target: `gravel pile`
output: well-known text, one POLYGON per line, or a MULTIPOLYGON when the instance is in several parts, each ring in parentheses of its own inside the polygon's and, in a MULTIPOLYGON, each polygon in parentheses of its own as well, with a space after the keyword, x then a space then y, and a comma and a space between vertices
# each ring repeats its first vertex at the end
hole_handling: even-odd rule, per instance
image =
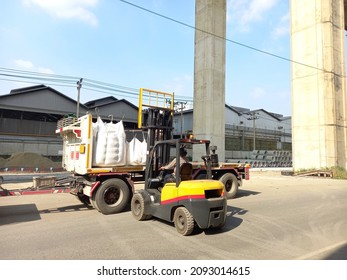
POLYGON ((25 152, 23 153, 17 153, 13 154, 10 158, 6 159, 0 158, 0 167, 3 168, 41 168, 60 167, 61 165, 60 163, 52 162, 54 161, 35 153, 25 152))

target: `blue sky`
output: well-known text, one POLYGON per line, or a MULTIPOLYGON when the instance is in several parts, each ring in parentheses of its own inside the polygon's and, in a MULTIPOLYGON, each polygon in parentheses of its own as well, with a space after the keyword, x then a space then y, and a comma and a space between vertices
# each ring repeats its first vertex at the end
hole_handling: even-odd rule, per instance
MULTIPOLYGON (((163 18, 118 0, 1 0, 0 21, 0 73, 4 73, 4 69, 13 69, 47 74, 51 77, 58 75, 75 77, 91 79, 133 89, 142 87, 171 92, 184 99, 193 100, 194 54, 194 29, 163 18)), ((286 58, 290 58, 289 17, 289 0, 227 0, 226 82, 226 104, 253 109, 263 109, 287 116, 291 115, 290 76, 290 62, 249 49, 230 41, 235 41, 286 58)), ((195 0, 127 0, 132 3, 194 27, 195 7, 195 0)), ((0 94, 7 94, 12 89, 30 85, 23 79, 0 76, 0 94)), ((78 97, 75 82, 68 84, 61 82, 50 86, 73 98, 78 97)), ((110 95, 110 93, 92 90, 82 86, 81 95, 82 102, 110 95)), ((136 104, 137 100, 135 95, 113 93, 116 98, 125 98, 136 104)), ((44 82, 31 80, 40 84, 44 82)))

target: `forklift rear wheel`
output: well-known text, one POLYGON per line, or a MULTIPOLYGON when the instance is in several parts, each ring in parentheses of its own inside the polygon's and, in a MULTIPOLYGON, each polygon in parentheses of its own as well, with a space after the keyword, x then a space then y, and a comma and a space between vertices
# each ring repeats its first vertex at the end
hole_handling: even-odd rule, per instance
POLYGON ((235 175, 231 173, 226 173, 218 179, 224 184, 227 199, 231 199, 235 197, 238 191, 238 183, 237 179, 235 175))
POLYGON ((95 199, 94 203, 96 204, 96 209, 100 210, 101 213, 106 214, 111 214, 118 213, 124 210, 128 203, 130 199, 130 191, 126 183, 122 180, 118 178, 112 178, 104 181, 98 189, 95 195, 95 199))
POLYGON ((178 232, 179 233, 185 236, 186 236, 190 235, 193 231, 194 227, 194 219, 191 213, 184 207, 180 207, 175 210, 174 215, 174 223, 175 227, 178 232))
POLYGON ((135 193, 132 198, 131 203, 131 208, 132 214, 136 220, 141 221, 152 218, 151 217, 151 215, 148 215, 144 214, 145 207, 145 203, 144 198, 141 193, 135 193))

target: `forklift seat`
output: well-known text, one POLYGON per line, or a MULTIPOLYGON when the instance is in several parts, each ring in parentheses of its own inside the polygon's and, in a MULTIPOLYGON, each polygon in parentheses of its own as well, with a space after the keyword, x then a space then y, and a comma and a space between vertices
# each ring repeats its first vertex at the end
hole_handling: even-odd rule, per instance
POLYGON ((180 171, 181 181, 192 180, 192 172, 193 168, 192 164, 188 163, 183 163, 181 166, 180 171))

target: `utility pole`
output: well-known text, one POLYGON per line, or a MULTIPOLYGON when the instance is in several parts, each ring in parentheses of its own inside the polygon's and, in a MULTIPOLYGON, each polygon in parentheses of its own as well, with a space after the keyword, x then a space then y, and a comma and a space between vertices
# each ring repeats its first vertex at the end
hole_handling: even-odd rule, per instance
POLYGON ((187 103, 188 102, 175 102, 175 106, 177 106, 181 113, 180 116, 181 114, 181 122, 180 127, 181 125, 180 132, 180 137, 182 140, 183 136, 183 110, 184 110, 187 103))
POLYGON ((255 120, 259 118, 259 113, 258 113, 254 111, 252 112, 247 113, 248 116, 249 114, 248 120, 253 120, 253 150, 255 150, 256 146, 256 137, 255 124, 255 120))
POLYGON ((77 106, 76 117, 79 118, 79 114, 80 100, 80 90, 82 86, 83 77, 82 79, 81 77, 79 81, 77 81, 77 106))
POLYGON ((284 129, 283 126, 278 126, 278 129, 280 133, 280 141, 279 139, 280 145, 280 149, 283 150, 283 146, 284 142, 283 144, 284 140, 282 143, 282 129, 284 129))
POLYGON ((242 141, 241 150, 244 151, 245 149, 245 145, 244 144, 245 140, 244 133, 244 122, 242 121, 240 121, 240 125, 242 126, 242 141))

